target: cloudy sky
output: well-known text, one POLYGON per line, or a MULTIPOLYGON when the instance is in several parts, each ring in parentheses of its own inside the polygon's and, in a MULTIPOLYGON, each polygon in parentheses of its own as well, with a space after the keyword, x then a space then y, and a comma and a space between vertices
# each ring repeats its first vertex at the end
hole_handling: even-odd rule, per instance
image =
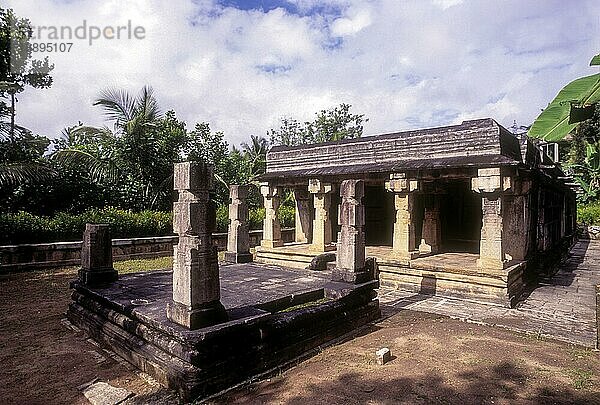
POLYGON ((598 1, 458 0, 267 0, 3 0, 3 4, 38 27, 87 27, 143 27, 144 39, 128 38, 124 29, 120 39, 87 39, 60 40, 45 38, 47 42, 74 42, 70 52, 47 54, 55 65, 53 88, 45 90, 27 89, 18 102, 18 122, 41 134, 57 138, 62 128, 82 122, 94 125, 105 124, 100 110, 91 104, 100 91, 113 86, 136 93, 146 84, 153 86, 163 110, 173 109, 191 127, 199 121, 209 122, 213 129, 223 131, 232 145, 246 140, 250 134, 263 135, 284 116, 310 121, 316 111, 349 102, 355 113, 365 114, 370 120, 365 126, 365 135, 457 123, 466 119, 491 117, 507 127, 515 121, 527 126, 568 80, 598 72, 588 66, 590 58, 600 51, 600 17, 598 1))

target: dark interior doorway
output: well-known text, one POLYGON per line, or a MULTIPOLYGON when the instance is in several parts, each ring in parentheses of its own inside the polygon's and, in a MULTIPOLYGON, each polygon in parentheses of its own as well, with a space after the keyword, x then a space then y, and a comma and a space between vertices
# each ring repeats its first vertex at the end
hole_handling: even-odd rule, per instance
POLYGON ((383 184, 365 185, 365 196, 362 201, 365 207, 365 218, 366 222, 365 231, 366 244, 372 246, 392 246, 393 236, 394 217, 395 213, 394 207, 393 194, 386 191, 383 184))
POLYGON ((440 201, 441 229, 441 236, 442 250, 448 252, 458 252, 479 253, 479 245, 481 233, 482 219, 481 197, 472 191, 470 185, 470 181, 467 179, 449 181, 444 184, 445 194, 439 195, 440 201))

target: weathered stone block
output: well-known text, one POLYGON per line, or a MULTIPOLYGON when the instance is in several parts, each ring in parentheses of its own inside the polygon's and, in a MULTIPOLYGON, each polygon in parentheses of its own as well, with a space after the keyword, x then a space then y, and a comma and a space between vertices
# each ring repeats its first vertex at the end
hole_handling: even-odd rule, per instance
POLYGON ((252 256, 249 251, 248 209, 245 199, 248 194, 248 186, 231 185, 230 192, 231 201, 229 207, 229 221, 227 251, 225 255, 225 260, 230 262, 239 263, 244 263, 252 261, 252 256))
POLYGON ((118 277, 117 271, 113 268, 112 249, 112 242, 109 225, 105 224, 86 224, 86 228, 84 232, 81 256, 81 268, 79 271, 79 278, 81 282, 87 285, 93 285, 115 281, 118 277))
POLYGON ((378 350, 377 349, 376 354, 377 362, 379 365, 383 365, 391 360, 391 351, 387 348, 383 348, 378 350))
POLYGON ((183 202, 178 201, 173 203, 173 231, 180 235, 196 235, 206 229, 212 229, 211 222, 207 209, 207 201, 183 202))
POLYGON ((282 191, 280 187, 271 186, 267 183, 262 183, 260 189, 263 196, 263 203, 265 210, 265 218, 263 222, 263 239, 261 242, 261 246, 269 248, 282 246, 283 242, 281 238, 281 226, 277 214, 280 203, 280 196, 282 191))
POLYGON ((179 303, 193 307, 209 302, 220 299, 220 293, 219 274, 216 249, 212 246, 207 245, 207 241, 205 237, 203 241, 200 237, 192 236, 180 236, 179 243, 174 248, 173 281, 173 299, 179 303))
POLYGON ((313 194, 330 193, 333 191, 333 185, 330 183, 325 183, 318 179, 310 179, 309 182, 308 187, 308 191, 313 194))
POLYGON ((197 328, 225 320, 226 314, 220 302, 220 283, 216 249, 212 244, 212 233, 215 221, 215 209, 209 200, 209 190, 212 186, 212 167, 202 162, 186 162, 175 164, 175 172, 174 188, 179 191, 178 201, 174 203, 174 229, 179 235, 178 243, 174 247, 172 302, 167 305, 167 317, 172 321, 191 329, 197 328))
POLYGON ((213 167, 203 162, 181 162, 174 165, 174 190, 213 190, 213 167))

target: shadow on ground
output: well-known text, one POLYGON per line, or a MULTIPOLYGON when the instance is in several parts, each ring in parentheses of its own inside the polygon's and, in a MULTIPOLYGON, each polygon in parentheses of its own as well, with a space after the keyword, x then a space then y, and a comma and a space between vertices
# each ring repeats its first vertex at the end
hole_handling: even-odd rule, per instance
POLYGON ((476 404, 488 403, 577 404, 599 404, 600 400, 597 393, 575 391, 567 387, 548 385, 537 388, 532 392, 524 389, 528 382, 528 376, 513 362, 505 362, 491 368, 485 367, 477 367, 468 372, 457 374, 461 381, 457 384, 448 385, 446 377, 439 373, 433 373, 417 377, 397 377, 385 381, 379 378, 364 378, 364 374, 349 372, 332 381, 315 384, 309 384, 303 387, 303 392, 284 399, 281 392, 284 381, 279 379, 261 386, 251 386, 235 395, 222 397, 211 403, 279 403, 304 405, 305 404, 386 404, 409 403, 476 404))

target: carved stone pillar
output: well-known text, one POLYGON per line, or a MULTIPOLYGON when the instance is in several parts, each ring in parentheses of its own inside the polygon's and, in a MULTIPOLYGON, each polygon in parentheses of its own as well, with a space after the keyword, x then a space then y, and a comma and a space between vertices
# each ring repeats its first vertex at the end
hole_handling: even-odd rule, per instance
POLYGON ((309 250, 316 252, 324 252, 331 249, 332 235, 332 231, 330 215, 331 195, 333 188, 332 184, 328 183, 324 183, 317 179, 311 179, 309 182, 308 191, 313 194, 314 210, 314 216, 312 232, 312 242, 309 250))
POLYGON ((503 269, 509 260, 505 256, 503 237, 503 200, 501 193, 505 190, 511 188, 511 177, 502 177, 500 168, 478 169, 478 176, 472 179, 472 190, 480 194, 482 198, 482 225, 480 241, 480 256, 477 262, 478 267, 490 269, 503 269))
POLYGON ((530 227, 529 193, 531 185, 531 181, 522 179, 511 180, 511 187, 504 192, 502 196, 503 202, 503 236, 504 256, 506 260, 510 260, 521 261, 525 260, 528 252, 529 242, 531 229, 530 227))
POLYGON ((351 283, 361 283, 367 281, 370 277, 365 265, 366 253, 365 234, 364 230, 365 222, 365 208, 362 203, 362 199, 364 195, 364 182, 361 180, 346 180, 341 183, 340 190, 340 195, 342 199, 339 209, 339 216, 338 220, 341 227, 338 237, 337 258, 336 267, 333 271, 332 276, 333 281, 343 281, 351 283))
POLYGON ((220 301, 220 286, 216 247, 212 243, 212 233, 215 223, 215 210, 209 200, 209 190, 212 189, 213 177, 212 167, 202 162, 185 162, 175 164, 174 179, 174 188, 179 192, 179 198, 174 204, 173 229, 179 236, 178 244, 174 246, 173 279, 173 299, 167 306, 167 318, 190 329, 194 329, 217 323, 226 319, 227 315, 220 301))
POLYGON ((425 199, 424 218, 422 228, 422 237, 418 252, 426 254, 434 254, 439 252, 441 244, 441 226, 439 202, 439 198, 435 195, 428 195, 425 199))
POLYGON ((388 191, 394 193, 395 217, 393 239, 393 251, 396 256, 401 259, 413 259, 418 257, 419 253, 416 249, 416 244, 415 225, 413 219, 414 196, 413 192, 418 190, 420 183, 416 180, 408 180, 404 173, 390 174, 390 180, 386 182, 385 186, 388 191))
POLYGON ((79 280, 84 284, 90 286, 116 281, 118 278, 118 272, 113 268, 112 247, 112 242, 110 232, 109 224, 86 224, 83 239, 81 255, 81 268, 79 271, 79 280))
POLYGON ((298 187, 294 189, 295 205, 296 205, 295 222, 295 242, 304 243, 309 243, 312 238, 312 214, 313 208, 311 196, 306 187, 298 187))
POLYGON ((227 251, 225 253, 225 261, 236 263, 246 263, 252 261, 252 256, 249 250, 248 207, 246 201, 248 194, 248 186, 244 185, 232 185, 229 187, 230 191, 229 218, 228 237, 227 251))
POLYGON ((277 216, 277 212, 279 208, 282 189, 279 187, 270 185, 267 183, 262 183, 260 188, 263 199, 265 211, 265 218, 263 222, 263 238, 261 241, 261 246, 267 248, 271 248, 283 246, 283 241, 281 237, 281 227, 280 222, 277 216))

